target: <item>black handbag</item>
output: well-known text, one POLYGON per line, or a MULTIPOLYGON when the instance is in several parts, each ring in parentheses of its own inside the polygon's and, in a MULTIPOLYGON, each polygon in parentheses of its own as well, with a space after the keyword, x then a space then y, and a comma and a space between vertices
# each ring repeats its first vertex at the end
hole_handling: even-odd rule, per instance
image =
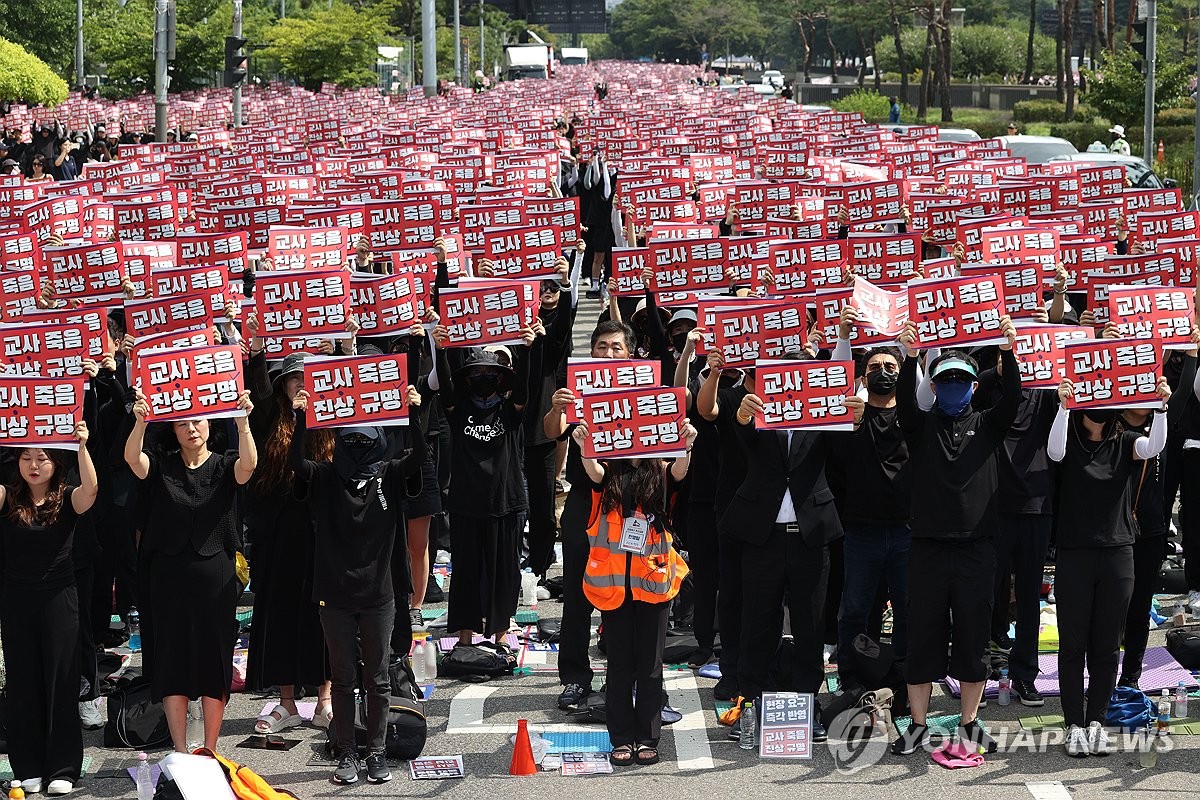
POLYGON ((150 680, 140 675, 119 681, 107 698, 107 720, 103 735, 104 746, 112 748, 130 748, 136 750, 149 750, 167 745, 171 740, 165 712, 161 703, 152 700, 150 680))

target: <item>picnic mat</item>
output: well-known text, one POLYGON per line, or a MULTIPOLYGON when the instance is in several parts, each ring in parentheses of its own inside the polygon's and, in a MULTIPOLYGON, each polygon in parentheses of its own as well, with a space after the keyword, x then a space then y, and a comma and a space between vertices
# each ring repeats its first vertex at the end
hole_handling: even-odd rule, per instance
MULTIPOLYGON (((941 715, 927 716, 927 726, 932 734, 944 737, 952 736, 956 731, 961 721, 961 714, 945 714, 941 715)), ((912 723, 911 716, 905 716, 894 719, 894 725, 902 736, 912 723)), ((987 727, 981 720, 981 725, 986 732, 987 727)))
POLYGON ((539 734, 542 738, 550 743, 547 753, 556 754, 575 752, 611 752, 612 748, 611 742, 608 732, 604 730, 589 731, 549 732, 543 732, 539 734))
MULTIPOLYGON (((1181 681, 1190 689, 1200 685, 1190 672, 1177 663, 1164 647, 1154 647, 1147 650, 1143 663, 1143 671, 1139 682, 1142 690, 1148 694, 1160 692, 1165 688, 1174 690, 1181 681)), ((1042 654, 1038 659, 1040 673, 1035 680, 1035 687, 1043 696, 1058 697, 1061 693, 1059 684, 1057 654, 1042 654)), ((952 695, 957 698, 961 695, 959 682, 947 676, 945 682, 952 695)), ((994 681, 988 681, 985 691, 985 698, 992 699, 998 697, 998 684, 994 681)))
MULTIPOLYGON (((441 652, 448 653, 458 642, 458 637, 453 636, 440 638, 438 641, 441 652)), ((510 633, 506 635, 504 641, 514 653, 519 649, 520 645, 515 634, 510 633)), ((491 638, 479 635, 475 635, 472 640, 475 645, 491 638)))
MULTIPOLYGON (((1019 719, 1021 727, 1033 733, 1038 733, 1045 730, 1062 730, 1065 723, 1064 716, 1060 714, 1042 714, 1028 717, 1023 717, 1019 719)), ((1180 735, 1200 735, 1200 720, 1186 718, 1184 719, 1172 719, 1169 723, 1169 733, 1180 735)))
MULTIPOLYGON (((0 781, 12 781, 15 777, 12 770, 10 761, 8 757, 4 757, 0 759, 0 781)), ((84 754, 82 762, 82 767, 80 773, 81 777, 87 775, 93 762, 93 756, 84 754)))

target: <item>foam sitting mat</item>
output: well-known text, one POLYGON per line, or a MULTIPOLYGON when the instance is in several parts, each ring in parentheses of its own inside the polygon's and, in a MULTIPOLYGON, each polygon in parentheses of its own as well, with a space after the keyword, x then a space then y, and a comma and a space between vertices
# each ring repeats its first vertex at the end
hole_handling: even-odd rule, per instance
POLYGON ((543 732, 539 734, 542 738, 550 743, 547 753, 556 754, 572 752, 593 752, 606 753, 612 750, 611 740, 606 730, 589 730, 585 731, 575 731, 543 732))
POLYGON ((437 619, 445 613, 444 611, 433 609, 422 609, 422 619, 427 622, 437 619))
MULTIPOLYGON (((444 653, 449 652, 458 642, 458 637, 452 636, 438 639, 439 649, 444 653)), ((520 646, 516 635, 511 633, 504 636, 504 641, 515 654, 520 646)), ((491 638, 478 635, 473 636, 473 643, 477 644, 491 638)))
MULTIPOLYGON (((927 716, 927 726, 932 734, 948 737, 955 733, 961 720, 961 713, 927 716)), ((902 735, 910 726, 913 719, 909 716, 895 718, 894 724, 898 732, 902 735)), ((982 727, 987 731, 987 725, 981 722, 982 727)))
MULTIPOLYGON (((1198 687, 1197 680, 1171 656, 1165 647, 1153 647, 1147 649, 1143 662, 1143 671, 1139 682, 1141 690, 1152 696, 1165 688, 1174 690, 1180 681, 1184 682, 1185 687, 1190 689, 1198 687)), ((1044 697, 1057 697, 1061 695, 1058 672, 1058 658, 1056 654, 1041 654, 1038 659, 1039 674, 1035 680, 1035 687, 1044 697)), ((985 697, 992 699, 998 697, 998 682, 988 680, 985 690, 985 697)), ((961 695, 959 682, 947 676, 945 683, 953 696, 957 698, 961 695)), ((1119 657, 1124 658, 1124 651, 1119 657)))
POLYGON ((716 701, 714 705, 714 711, 719 725, 720 723, 720 719, 722 715, 733 708, 734 704, 729 701, 716 701))
POLYGON ((533 610, 526 610, 524 611, 517 611, 514 617, 515 622, 521 625, 535 625, 539 618, 537 611, 533 610))
MULTIPOLYGON (((10 760, 7 756, 0 759, 0 781, 12 781, 15 777, 12 771, 10 760)), ((80 773, 81 778, 87 775, 93 762, 93 756, 84 754, 82 761, 82 765, 80 773)))
MULTIPOLYGON (((1064 715, 1058 714, 1042 714, 1028 717, 1021 717, 1019 721, 1022 728, 1032 733, 1037 733, 1047 730, 1062 730, 1065 725, 1064 715)), ((1186 719, 1172 719, 1169 723, 1169 730, 1171 734, 1180 735, 1200 735, 1200 720, 1186 719)))
POLYGON ((825 682, 828 693, 835 694, 840 690, 840 676, 835 672, 831 673, 827 673, 825 677, 825 682))

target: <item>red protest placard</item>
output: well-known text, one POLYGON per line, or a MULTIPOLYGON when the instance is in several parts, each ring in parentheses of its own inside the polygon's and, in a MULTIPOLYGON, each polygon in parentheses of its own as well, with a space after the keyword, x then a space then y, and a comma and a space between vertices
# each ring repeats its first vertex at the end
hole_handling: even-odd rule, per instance
POLYGON ((666 458, 681 456, 685 449, 683 429, 686 412, 686 390, 682 388, 647 387, 627 390, 592 392, 585 393, 582 416, 589 433, 581 448, 584 457, 596 459, 637 458, 655 457, 666 458))
POLYGON ((1066 363, 1065 377, 1071 380, 1074 386, 1072 398, 1066 403, 1066 407, 1072 409, 1113 407, 1124 408, 1157 408, 1162 404, 1155 391, 1161 370, 1159 346, 1154 341, 1127 339, 1096 339, 1091 341, 1067 342, 1063 346, 1066 363))
POLYGON ((481 346, 491 344, 520 344, 520 331, 532 324, 537 315, 540 300, 537 282, 494 279, 462 279, 457 287, 446 287, 439 290, 443 318, 449 335, 448 346, 481 346))
POLYGON ((1050 228, 1021 227, 1023 228, 989 227, 981 230, 983 261, 1037 262, 1047 274, 1052 274, 1059 259, 1059 240, 1058 231, 1050 228))
POLYGON ((851 225, 870 223, 894 222, 902 219, 901 207, 904 203, 903 185, 901 181, 879 181, 875 182, 850 184, 844 186, 845 194, 843 205, 849 214, 851 225))
POLYGON ((331 227, 311 228, 299 226, 271 226, 268 232, 267 254, 271 259, 273 271, 337 269, 346 262, 349 232, 346 227, 331 227))
POLYGON ((310 396, 308 426, 313 429, 359 425, 384 426, 407 425, 409 420, 407 397, 408 380, 406 355, 384 355, 337 357, 317 357, 306 359, 304 366, 305 385, 310 396))
POLYGON ((42 262, 41 250, 34 235, 30 233, 9 232, 0 235, 0 268, 6 271, 20 270, 25 271, 32 271, 38 269, 42 262))
POLYGON ((911 282, 908 287, 910 317, 917 325, 917 348, 988 344, 1004 341, 1000 334, 1000 319, 1004 312, 1004 297, 1002 279, 996 276, 964 277, 911 282))
POLYGON ((772 292, 784 294, 807 295, 822 289, 837 287, 843 284, 843 265, 846 259, 847 248, 845 240, 793 240, 789 241, 772 241, 769 245, 769 264, 774 282, 769 288, 772 292))
POLYGON ((134 382, 146 396, 150 407, 149 421, 170 421, 188 419, 233 417, 243 415, 236 407, 244 382, 241 354, 238 346, 212 346, 208 347, 139 350, 134 364, 134 382))
POLYGON ((1150 286, 1159 287, 1164 285, 1164 273, 1153 273, 1134 277, 1118 277, 1094 275, 1090 276, 1088 284, 1088 309, 1092 312, 1094 325, 1101 328, 1110 321, 1108 297, 1111 290, 1116 287, 1127 286, 1150 286))
POLYGON ((245 231, 235 232, 199 233, 178 234, 175 238, 178 248, 179 262, 190 267, 220 267, 233 274, 242 273, 248 266, 248 235, 245 231))
POLYGON ((1194 346, 1191 342, 1191 332, 1194 316, 1194 290, 1190 288, 1143 286, 1111 286, 1108 291, 1107 302, 1110 322, 1115 323, 1121 338, 1158 340, 1165 349, 1188 349, 1194 346))
POLYGON ((3 371, 10 374, 35 375, 50 378, 68 378, 83 375, 82 360, 89 356, 88 350, 89 338, 87 324, 81 323, 45 324, 33 325, 22 323, 0 326, 0 361, 3 365, 3 371))
POLYGON ((847 239, 850 249, 849 263, 855 274, 866 278, 877 285, 899 285, 916 276, 922 255, 921 233, 892 234, 852 232, 847 239))
POLYGON ((113 352, 114 346, 110 339, 108 331, 108 319, 104 309, 92 307, 84 307, 73 309, 27 310, 22 313, 20 320, 21 325, 65 325, 84 324, 87 329, 87 356, 97 360, 106 352, 113 352))
POLYGON ((139 300, 127 300, 124 305, 126 332, 138 339, 163 333, 188 329, 199 326, 211 328, 214 318, 208 296, 201 294, 194 294, 139 300))
POLYGON ((567 368, 567 388, 571 388, 576 396, 575 402, 566 408, 567 423, 574 424, 580 422, 583 409, 583 394, 590 391, 626 389, 661 385, 661 362, 657 360, 628 360, 585 358, 569 358, 567 368))
POLYGON ((906 290, 892 292, 877 287, 863 278, 857 278, 854 283, 852 299, 852 303, 858 314, 858 323, 856 327, 866 327, 885 337, 893 338, 899 335, 909 318, 908 307, 908 295, 906 290))
POLYGON ((350 273, 340 269, 297 273, 258 273, 256 277, 256 296, 260 324, 265 335, 290 337, 317 336, 331 339, 346 338, 349 334, 346 329, 350 316, 349 303, 350 273))
POLYGON ((853 415, 845 405, 845 399, 853 394, 854 365, 852 361, 826 361, 762 360, 756 364, 755 381, 756 391, 763 400, 763 411, 756 415, 755 425, 758 430, 853 430, 853 415))
POLYGON ((32 376, 0 375, 0 446, 17 447, 44 447, 77 451, 78 445, 74 435, 77 424, 82 420, 85 378, 77 377, 68 379, 32 376))
POLYGON ((1005 312, 1014 319, 1032 317, 1034 313, 1044 307, 1042 295, 1044 286, 1041 266, 1033 263, 1016 263, 992 262, 981 264, 977 263, 961 266, 960 273, 964 276, 980 276, 995 275, 1002 279, 1005 297, 1005 312))
POLYGON ((803 347, 807 340, 805 302, 800 298, 789 298, 781 300, 754 301, 741 307, 714 309, 713 346, 723 354, 725 367, 752 367, 757 360, 781 358, 788 349, 803 347))
POLYGON ((653 292, 709 291, 718 291, 729 284, 725 274, 725 242, 719 239, 681 241, 650 241, 649 246, 649 258, 654 270, 653 292))
POLYGON ((209 326, 194 327, 175 330, 136 339, 133 349, 135 354, 140 351, 169 348, 185 348, 210 346, 216 343, 213 328, 209 326))
POLYGON ((134 298, 146 297, 151 291, 151 276, 156 273, 175 268, 178 264, 178 244, 172 241, 121 241, 121 245, 125 267, 125 273, 133 287, 134 298))
POLYGON ((43 250, 48 270, 48 276, 53 285, 56 298, 62 300, 108 301, 123 298, 121 286, 124 275, 123 247, 118 241, 95 244, 73 244, 56 247, 48 247, 43 250))
POLYGON ((492 260, 494 277, 511 277, 516 278, 553 276, 555 272, 555 263, 561 250, 560 231, 557 227, 528 227, 484 229, 484 257, 492 260))
POLYGON ((401 274, 380 276, 357 274, 352 275, 350 287, 351 309, 360 326, 360 336, 405 334, 411 326, 419 322, 418 301, 415 289, 416 277, 410 271, 401 274))
POLYGON ((14 322, 26 311, 36 309, 36 303, 39 292, 37 273, 30 271, 1 271, 0 276, 0 322, 14 322))
POLYGON ((617 288, 616 295, 621 296, 642 296, 645 292, 645 288, 642 282, 642 273, 649 260, 649 247, 631 247, 629 248, 616 248, 612 249, 613 274, 617 282, 617 288))
POLYGON ((1090 328, 1071 325, 1057 325, 1023 322, 1017 326, 1017 334, 1014 346, 1014 353, 1020 368, 1023 387, 1033 389, 1057 389, 1066 373, 1064 344, 1068 342, 1095 338, 1090 328))

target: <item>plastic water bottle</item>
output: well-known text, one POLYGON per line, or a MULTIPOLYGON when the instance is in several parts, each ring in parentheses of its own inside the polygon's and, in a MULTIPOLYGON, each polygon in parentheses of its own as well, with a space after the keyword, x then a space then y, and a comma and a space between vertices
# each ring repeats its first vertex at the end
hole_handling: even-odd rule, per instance
POLYGON ((411 663, 414 676, 417 684, 423 686, 428 682, 426 652, 429 646, 423 637, 415 640, 411 656, 411 663))
POLYGON ((1157 732, 1159 736, 1166 736, 1169 732, 1169 725, 1171 717, 1171 699, 1169 690, 1164 688, 1157 706, 1157 732))
POLYGON ((1158 761, 1158 745, 1159 739, 1152 730, 1147 729, 1144 733, 1143 745, 1139 753, 1139 763, 1142 768, 1152 768, 1156 766, 1158 761))
POLYGON ((186 749, 191 752, 203 747, 204 739, 203 710, 201 702, 197 700, 188 702, 187 720, 185 736, 186 742, 186 749))
POLYGON ((141 751, 137 756, 138 762, 135 775, 136 793, 137 800, 153 800, 155 789, 147 754, 141 751))
POLYGON ((437 657, 438 651, 436 642, 430 640, 427 644, 425 655, 425 663, 426 681, 431 684, 435 681, 437 674, 437 657))
POLYGON ((131 651, 136 652, 141 651, 140 616, 136 608, 131 608, 128 614, 129 637, 128 646, 131 651))
POLYGON ((738 743, 740 750, 754 750, 757 746, 757 720, 755 707, 753 701, 749 701, 744 704, 740 718, 740 733, 738 743))
POLYGON ((1009 706, 1011 698, 1011 686, 1007 667, 1000 670, 998 697, 998 705, 1003 706, 1009 706))
POLYGON ((1188 692, 1185 682, 1180 681, 1177 686, 1175 694, 1174 711, 1175 718, 1180 719, 1188 718, 1188 692))
POLYGON ((537 593, 537 587, 538 577, 528 568, 521 574, 522 596, 522 604, 532 608, 536 608, 538 604, 537 593))
POLYGON ((18 800, 22 800, 26 797, 20 781, 14 780, 10 784, 7 796, 10 800, 16 799, 18 800))

